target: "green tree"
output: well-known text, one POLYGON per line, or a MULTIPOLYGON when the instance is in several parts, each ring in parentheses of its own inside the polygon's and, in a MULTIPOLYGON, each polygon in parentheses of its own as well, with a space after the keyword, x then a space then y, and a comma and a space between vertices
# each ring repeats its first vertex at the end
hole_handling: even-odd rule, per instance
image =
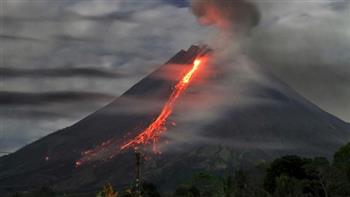
POLYGON ((43 187, 42 187, 38 190, 33 192, 31 196, 36 197, 55 197, 56 194, 55 193, 51 187, 47 187, 45 186, 43 187))
POLYGON ((271 164, 269 168, 267 168, 267 171, 263 181, 263 185, 266 190, 272 194, 273 194, 276 188, 276 178, 281 176, 282 175, 295 178, 298 179, 302 179, 307 178, 306 170, 302 167, 307 163, 307 160, 298 156, 294 155, 289 155, 291 156, 285 156, 274 160, 271 164))
POLYGON ((340 148, 334 155, 333 158, 333 165, 337 168, 341 170, 346 174, 349 181, 350 181, 350 142, 340 148))
POLYGON ((224 180, 224 189, 225 197, 233 197, 234 187, 234 177, 231 175, 227 176, 224 180))
POLYGON ((233 181, 234 185, 233 189, 234 197, 242 197, 249 196, 248 193, 249 182, 248 175, 244 170, 240 169, 235 172, 234 179, 233 181))
POLYGON ((330 187, 330 193, 334 196, 350 196, 350 143, 347 143, 347 144, 343 146, 336 152, 335 153, 333 157, 333 162, 331 170, 331 176, 329 177, 330 187))
POLYGON ((326 158, 322 157, 317 157, 313 159, 309 159, 307 163, 303 166, 309 178, 309 184, 306 190, 314 195, 328 197, 329 195, 330 181, 329 179, 331 175, 332 170, 329 162, 326 158))
POLYGON ((21 195, 17 192, 12 196, 15 197, 21 197, 21 195))
POLYGON ((157 190, 156 186, 152 183, 147 182, 143 182, 142 185, 142 197, 160 197, 160 195, 158 191, 157 190))
POLYGON ((299 197, 304 195, 303 192, 303 182, 295 178, 284 175, 280 175, 282 176, 276 177, 275 183, 276 181, 276 186, 274 194, 274 196, 279 197, 299 197))
POLYGON ((192 186, 188 187, 190 186, 181 186, 177 188, 173 196, 174 197, 200 197, 200 193, 198 189, 196 187, 192 186))
POLYGON ((224 192, 223 179, 220 177, 214 176, 207 173, 201 172, 202 173, 195 174, 190 180, 183 184, 178 188, 176 190, 175 194, 179 196, 183 196, 184 194, 182 193, 186 193, 186 195, 197 195, 195 190, 199 191, 200 196, 205 197, 220 197, 224 196, 224 192))

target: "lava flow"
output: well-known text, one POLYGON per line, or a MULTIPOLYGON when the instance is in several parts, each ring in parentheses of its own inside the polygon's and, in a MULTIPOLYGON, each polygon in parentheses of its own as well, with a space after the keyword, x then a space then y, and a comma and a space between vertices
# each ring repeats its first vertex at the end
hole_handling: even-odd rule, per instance
POLYGON ((137 145, 144 144, 153 143, 153 151, 157 153, 156 147, 156 143, 160 137, 160 136, 166 129, 165 124, 168 118, 171 114, 173 110, 175 103, 178 98, 188 87, 196 71, 198 71, 203 59, 196 59, 193 63, 191 68, 182 78, 175 86, 169 98, 163 107, 161 113, 157 117, 146 129, 141 132, 137 136, 126 143, 120 146, 118 140, 111 139, 97 146, 92 149, 87 150, 81 153, 81 158, 75 162, 76 168, 87 162, 92 161, 111 159, 122 151, 128 148, 132 147, 137 148, 137 145))
POLYGON ((175 87, 172 93, 162 109, 161 113, 158 116, 149 126, 133 139, 121 146, 121 150, 131 147, 134 147, 140 144, 145 144, 153 141, 153 151, 156 151, 156 144, 162 132, 166 130, 165 124, 168 118, 172 112, 177 99, 188 87, 195 72, 197 71, 201 64, 201 59, 196 59, 193 63, 192 67, 175 86, 175 87))

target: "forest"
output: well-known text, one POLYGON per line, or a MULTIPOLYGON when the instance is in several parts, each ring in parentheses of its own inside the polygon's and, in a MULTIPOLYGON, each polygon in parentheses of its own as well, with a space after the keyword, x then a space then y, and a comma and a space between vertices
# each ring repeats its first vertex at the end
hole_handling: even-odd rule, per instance
POLYGON ((14 197, 79 197, 83 196, 100 197, 178 197, 345 197, 350 196, 350 142, 335 152, 331 161, 323 157, 308 158, 295 155, 288 155, 269 161, 258 162, 254 167, 249 169, 241 168, 224 176, 219 176, 204 172, 199 172, 190 179, 179 185, 171 192, 161 194, 157 189, 157 186, 150 182, 142 182, 141 193, 137 192, 133 185, 126 189, 119 191, 115 190, 112 185, 108 183, 98 191, 78 193, 69 193, 55 192, 51 187, 43 187, 39 190, 22 193, 17 192, 12 195, 14 197))

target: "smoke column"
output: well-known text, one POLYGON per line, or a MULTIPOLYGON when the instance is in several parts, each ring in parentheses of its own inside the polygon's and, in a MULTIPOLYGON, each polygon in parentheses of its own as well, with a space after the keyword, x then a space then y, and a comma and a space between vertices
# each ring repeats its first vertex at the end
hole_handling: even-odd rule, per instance
POLYGON ((203 25, 214 25, 218 27, 221 31, 228 32, 232 33, 236 35, 239 34, 239 35, 247 33, 254 27, 257 26, 260 20, 260 14, 256 6, 252 3, 247 1, 241 0, 191 0, 191 6, 193 14, 198 18, 199 22, 203 25))

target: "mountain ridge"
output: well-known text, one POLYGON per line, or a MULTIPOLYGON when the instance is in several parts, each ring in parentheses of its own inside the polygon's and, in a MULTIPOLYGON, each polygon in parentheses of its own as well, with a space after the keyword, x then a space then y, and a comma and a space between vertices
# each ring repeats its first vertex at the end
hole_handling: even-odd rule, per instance
MULTIPOLYGON (((317 106, 304 98, 283 82, 273 77, 267 77, 279 87, 264 87, 261 83, 253 84, 249 94, 253 97, 268 102, 260 102, 241 107, 228 107, 218 119, 205 125, 199 140, 180 142, 170 141, 168 147, 175 146, 180 147, 179 151, 169 151, 153 157, 144 164, 144 179, 154 182, 163 189, 170 188, 184 180, 192 174, 201 170, 206 170, 218 173, 223 173, 228 170, 263 159, 270 159, 280 155, 300 153, 304 155, 319 156, 329 156, 341 145, 350 139, 350 125, 321 109, 317 106)), ((160 111, 167 98, 171 94, 172 88, 181 75, 187 64, 191 63, 205 48, 192 45, 187 51, 182 50, 162 66, 141 80, 119 97, 112 102, 74 124, 51 134, 21 149, 14 153, 0 158, 0 185, 6 185, 14 188, 18 185, 27 185, 31 187, 39 185, 50 185, 59 190, 77 190, 87 187, 100 187, 106 181, 121 185, 132 183, 134 157, 132 149, 119 154, 112 159, 85 165, 80 168, 75 168, 75 161, 81 156, 81 152, 96 146, 110 139, 114 139, 118 142, 123 141, 127 137, 134 136, 137 131, 147 126, 160 111)), ((175 134, 184 136, 193 134, 184 129, 175 134)), ((183 128, 193 128, 193 125, 185 123, 183 128)))

